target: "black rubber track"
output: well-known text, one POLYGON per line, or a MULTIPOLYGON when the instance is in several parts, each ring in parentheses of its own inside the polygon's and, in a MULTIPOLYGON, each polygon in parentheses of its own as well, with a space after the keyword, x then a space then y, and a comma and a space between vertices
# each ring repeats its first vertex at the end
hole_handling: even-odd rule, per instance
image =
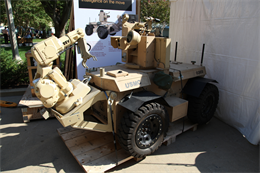
POLYGON ((204 124, 208 122, 213 117, 214 113, 215 113, 219 98, 219 93, 218 89, 215 85, 208 83, 203 90, 201 94, 198 98, 190 96, 188 99, 189 103, 188 104, 188 117, 192 122, 200 124, 204 124))
POLYGON ((148 155, 149 155, 158 149, 161 145, 163 141, 164 136, 166 136, 166 132, 168 131, 169 121, 169 117, 166 111, 163 106, 157 103, 150 103, 140 107, 135 113, 127 113, 122 117, 120 125, 118 129, 118 134, 120 145, 133 156, 137 158, 142 158, 148 155), (143 148, 138 147, 136 144, 136 136, 138 127, 140 127, 140 124, 150 116, 161 116, 158 118, 162 120, 162 132, 159 136, 159 132, 158 135, 158 139, 152 144, 148 147, 143 149, 143 148))

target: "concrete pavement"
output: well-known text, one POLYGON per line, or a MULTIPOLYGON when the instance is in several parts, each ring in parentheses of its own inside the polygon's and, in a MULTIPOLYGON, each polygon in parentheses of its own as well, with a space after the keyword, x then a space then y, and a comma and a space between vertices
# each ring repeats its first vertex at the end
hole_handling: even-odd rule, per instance
POLYGON ((23 95, 26 91, 27 88, 15 88, 13 89, 1 89, 0 92, 0 97, 13 96, 19 95, 23 95))
MULTIPOLYGON (((176 137, 176 142, 168 146, 162 146, 154 153, 138 163, 133 160, 131 160, 109 171, 110 172, 201 172, 259 172, 259 146, 252 145, 235 129, 215 118, 207 125, 199 126, 196 132, 188 131, 176 137)), ((83 170, 66 147, 62 140, 55 129, 62 127, 60 123, 55 119, 41 120, 37 120, 27 123, 23 123, 21 108, 1 108, 1 136, 1 172, 10 172, 14 173, 27 172, 83 172, 83 170)), ((10 96, 2 97, 1 100, 12 101, 18 103, 22 96, 10 96)))

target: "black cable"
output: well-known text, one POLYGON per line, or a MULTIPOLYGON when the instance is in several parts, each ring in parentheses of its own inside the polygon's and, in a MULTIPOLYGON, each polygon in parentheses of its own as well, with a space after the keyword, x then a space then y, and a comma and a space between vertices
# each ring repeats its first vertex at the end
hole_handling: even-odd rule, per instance
MULTIPOLYGON (((182 77, 181 70, 170 68, 170 69, 178 71, 179 73, 181 84, 181 89, 183 89, 182 77)), ((182 100, 183 98, 183 92, 182 94, 182 100)))
POLYGON ((91 45, 88 43, 86 44, 89 46, 89 50, 88 51, 92 50, 91 49, 91 45))
MULTIPOLYGON (((110 103, 109 105, 111 118, 112 126, 112 130, 114 142, 114 144, 116 155, 116 167, 118 164, 118 156, 116 142, 115 133, 114 129, 114 125, 112 113, 112 108, 110 103)), ((108 101, 109 97, 106 95, 108 94, 104 91, 105 94, 108 101)))
MULTIPOLYGON (((182 79, 182 75, 180 69, 179 71, 181 83, 181 89, 183 89, 182 79)), ((183 118, 183 123, 182 134, 184 132, 185 118, 184 116, 183 118)), ((182 100, 183 98, 183 92, 181 93, 182 95, 182 100)))
MULTIPOLYGON (((64 50, 58 53, 60 55, 69 49, 76 45, 78 45, 78 43, 76 43, 72 44, 72 45, 68 47, 64 50)), ((87 44, 89 47, 88 51, 92 50, 91 49, 91 46, 88 42, 87 44)))
POLYGON ((72 44, 72 45, 68 47, 64 50, 60 52, 57 53, 60 55, 66 51, 74 46, 76 44, 72 44))
POLYGON ((165 98, 168 93, 168 89, 166 92, 162 97, 165 98))
POLYGON ((154 59, 157 63, 158 64, 162 63, 164 66, 165 69, 165 64, 162 62, 156 59, 154 55, 154 59))
MULTIPOLYGON (((182 75, 180 69, 179 72, 181 83, 181 90, 183 90, 182 75)), ((181 91, 182 97, 183 100, 183 93, 181 91)))
MULTIPOLYGON (((181 84, 181 91, 183 88, 182 77, 181 70, 176 70, 178 69, 169 68, 177 71, 179 71, 179 73, 181 84)), ((182 134, 184 131, 184 127, 185 123, 184 119, 185 121, 185 117, 181 118, 183 119, 183 123, 182 134)), ((181 93, 182 95, 182 100, 183 98, 183 93, 181 93)))

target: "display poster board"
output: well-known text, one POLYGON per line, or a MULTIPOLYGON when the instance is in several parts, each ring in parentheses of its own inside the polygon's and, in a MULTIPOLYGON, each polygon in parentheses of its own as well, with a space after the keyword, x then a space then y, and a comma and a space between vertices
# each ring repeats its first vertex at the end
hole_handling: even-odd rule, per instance
MULTIPOLYGON (((136 14, 136 0, 74 0, 74 14, 75 28, 82 28, 86 35, 85 37, 87 42, 91 45, 90 53, 96 57, 98 61, 93 61, 92 58, 87 61, 87 66, 90 68, 97 67, 101 67, 110 65, 114 65, 118 62, 121 62, 121 50, 113 48, 110 43, 110 36, 121 36, 122 32, 121 31, 122 27, 121 22, 121 16, 126 13, 127 14, 136 14)), ((82 65, 82 60, 81 55, 77 53, 76 55, 77 59, 77 69, 78 79, 82 80, 85 73, 85 69, 82 65)))

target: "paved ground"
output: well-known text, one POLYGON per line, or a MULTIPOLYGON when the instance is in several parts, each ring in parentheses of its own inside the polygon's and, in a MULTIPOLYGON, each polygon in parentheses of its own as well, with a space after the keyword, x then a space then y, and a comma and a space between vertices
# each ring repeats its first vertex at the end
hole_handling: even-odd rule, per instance
MULTIPOLYGON (((188 131, 178 136, 176 142, 168 146, 162 146, 152 155, 137 163, 131 160, 109 171, 110 172, 259 172, 259 146, 251 145, 238 131, 215 118, 207 125, 201 126, 194 132, 188 131)), ((0 116, 1 120, 1 136, 1 171, 14 173, 27 172, 84 172, 64 144, 55 129, 62 127, 56 119, 40 120, 32 121, 29 123, 23 123, 22 116, 20 108, 1 108, 1 112, 0 116)), ((18 103, 22 96, 7 96, 1 98, 1 100, 14 101, 18 103)))

